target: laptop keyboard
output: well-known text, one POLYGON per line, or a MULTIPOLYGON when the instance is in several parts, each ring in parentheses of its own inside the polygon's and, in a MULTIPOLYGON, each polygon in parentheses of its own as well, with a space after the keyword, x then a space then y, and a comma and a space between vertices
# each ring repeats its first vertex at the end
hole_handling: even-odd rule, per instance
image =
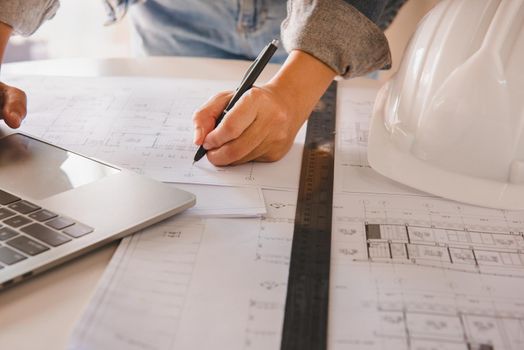
POLYGON ((61 216, 5 191, 0 190, 0 270, 7 266, 15 264, 21 261, 72 241, 72 240, 93 232, 92 228, 66 217, 61 216))

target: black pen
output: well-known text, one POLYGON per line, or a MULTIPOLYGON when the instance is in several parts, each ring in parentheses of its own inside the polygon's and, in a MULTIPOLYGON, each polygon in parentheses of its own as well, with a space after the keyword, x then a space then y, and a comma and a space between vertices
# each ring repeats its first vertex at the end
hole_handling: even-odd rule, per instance
MULTIPOLYGON (((228 104, 216 121, 215 128, 218 126, 225 115, 235 104, 245 92, 252 88, 253 85, 277 49, 278 40, 274 40, 266 46, 251 65, 245 74, 242 81, 228 104)), ((208 151, 201 145, 198 149, 194 157, 194 163, 201 159, 208 151)))

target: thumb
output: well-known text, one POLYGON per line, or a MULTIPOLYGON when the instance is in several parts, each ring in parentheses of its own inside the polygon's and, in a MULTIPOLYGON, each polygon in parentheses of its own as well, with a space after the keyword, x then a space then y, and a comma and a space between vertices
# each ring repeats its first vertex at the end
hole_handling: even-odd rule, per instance
POLYGON ((0 83, 0 106, 1 110, 0 117, 4 119, 7 125, 12 128, 16 128, 20 126, 22 120, 26 114, 26 106, 27 100, 26 95, 23 91, 13 87, 0 83))
POLYGON ((209 99, 207 102, 194 112, 193 117, 193 122, 195 131, 194 134, 194 143, 197 145, 201 145, 208 133, 209 133, 214 129, 216 120, 223 111, 229 102, 233 94, 231 91, 226 91, 218 94, 209 99))

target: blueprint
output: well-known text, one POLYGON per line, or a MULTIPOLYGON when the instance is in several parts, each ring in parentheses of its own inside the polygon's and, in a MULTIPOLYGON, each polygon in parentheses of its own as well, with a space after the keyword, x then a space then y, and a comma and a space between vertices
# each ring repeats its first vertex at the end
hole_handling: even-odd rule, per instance
POLYGON ((365 154, 373 89, 349 89, 338 93, 348 100, 340 105, 338 124, 342 129, 337 135, 336 166, 330 296, 329 349, 480 350, 502 349, 515 350, 524 348, 524 212, 515 212, 475 207, 434 197, 408 188, 375 174, 367 163, 365 154))
MULTIPOLYGON (((94 295, 71 337, 70 349, 116 348, 135 349, 278 349, 280 344, 303 136, 303 130, 285 161, 269 164, 248 164, 239 167, 215 168, 204 160, 191 167, 193 153, 191 112, 216 91, 233 87, 234 83, 134 78, 33 78, 16 78, 10 82, 27 90, 30 97, 30 113, 23 130, 53 142, 162 180, 197 185, 214 185, 263 188, 265 208, 261 208, 256 191, 239 191, 235 195, 246 200, 246 211, 231 216, 260 216, 248 218, 216 218, 225 211, 219 206, 202 207, 164 222, 123 240, 102 278, 94 295)), ((400 350, 519 350, 524 348, 524 213, 480 208, 438 198, 396 183, 374 172, 367 162, 367 139, 370 115, 376 89, 341 86, 338 93, 329 326, 329 349, 400 350)))
POLYGON ((204 158, 193 165, 193 158, 197 148, 193 143, 192 113, 211 96, 222 90, 234 89, 236 82, 218 81, 120 77, 84 78, 52 77, 6 77, 8 82, 24 90, 28 95, 28 113, 21 130, 30 134, 80 153, 150 176, 160 181, 222 185, 245 185, 274 188, 297 188, 305 128, 301 130, 289 153, 281 161, 269 164, 251 163, 234 167, 215 167, 204 158))
POLYGON ((120 244, 101 280, 98 289, 73 333, 69 348, 74 349, 278 349, 280 341, 297 191, 284 191, 264 190, 268 212, 263 218, 239 219, 203 219, 196 216, 181 215, 125 239, 120 244))

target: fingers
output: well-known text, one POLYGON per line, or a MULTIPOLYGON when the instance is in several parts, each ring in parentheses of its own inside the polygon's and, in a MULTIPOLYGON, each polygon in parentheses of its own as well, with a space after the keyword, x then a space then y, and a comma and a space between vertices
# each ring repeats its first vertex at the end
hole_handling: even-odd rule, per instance
POLYGON ((26 95, 23 91, 16 88, 0 83, 0 88, 1 116, 5 121, 8 126, 12 128, 18 128, 26 115, 26 110, 27 100, 26 95))
POLYGON ((248 156, 256 152, 262 154, 265 150, 261 147, 263 142, 267 137, 269 132, 267 128, 259 118, 243 132, 242 136, 227 143, 218 148, 212 149, 207 152, 208 161, 217 166, 222 166, 240 163, 239 160, 244 160, 243 162, 254 159, 248 156))
POLYGON ((217 148, 237 138, 254 122, 259 110, 259 106, 263 105, 264 95, 258 88, 254 87, 244 94, 230 111, 226 115, 218 127, 207 135, 204 141, 204 148, 208 150, 217 148))
POLYGON ((291 113, 284 101, 280 99, 269 89, 263 88, 253 88, 246 93, 229 112, 218 127, 206 136, 203 147, 208 150, 207 155, 208 159, 212 164, 220 166, 245 163, 252 160, 263 161, 275 161, 281 158, 289 149, 300 126, 295 115, 291 113))
POLYGON ((261 142, 258 146, 241 158, 232 162, 226 165, 236 165, 245 163, 250 161, 265 162, 274 162, 280 160, 287 152, 291 147, 293 143, 294 137, 288 139, 289 142, 282 143, 277 141, 269 142, 261 142))
POLYGON ((287 144, 283 147, 279 147, 276 149, 272 148, 272 144, 263 143, 249 153, 243 157, 229 164, 231 165, 236 165, 245 163, 250 161, 265 162, 274 162, 280 160, 287 152, 292 146, 292 142, 287 144))
MULTIPOLYGON (((291 146, 298 130, 306 117, 293 109, 293 105, 275 93, 272 86, 267 85, 259 88, 255 87, 246 92, 226 115, 216 129, 209 132, 203 141, 203 146, 207 151, 207 158, 213 165, 220 166, 245 163, 252 160, 272 162, 281 159, 291 146)), ((208 106, 204 106, 202 110, 206 111, 208 106)), ((201 119, 209 119, 209 116, 201 119)))
POLYGON ((230 165, 238 165, 243 164, 250 161, 267 162, 265 154, 269 151, 270 147, 269 145, 265 144, 260 144, 259 146, 254 149, 249 153, 243 157, 229 164, 230 165))
POLYGON ((224 110, 231 98, 233 93, 230 90, 225 92, 222 92, 212 97, 201 107, 193 114, 194 134, 194 143, 197 145, 201 145, 204 141, 205 137, 214 129, 216 120, 224 110))

